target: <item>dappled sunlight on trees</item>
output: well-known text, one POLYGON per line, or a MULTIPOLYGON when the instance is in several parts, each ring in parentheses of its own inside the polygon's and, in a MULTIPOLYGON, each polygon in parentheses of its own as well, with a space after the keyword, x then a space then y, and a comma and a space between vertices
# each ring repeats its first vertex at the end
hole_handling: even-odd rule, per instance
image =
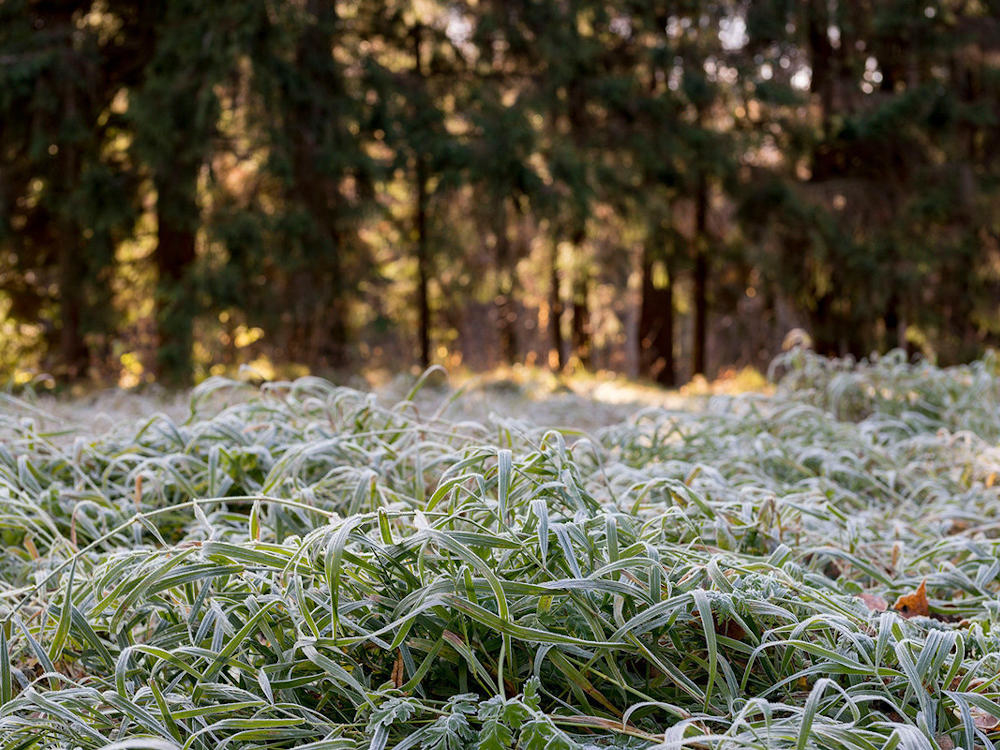
POLYGON ((479 369, 504 364, 613 370, 671 386, 730 368, 763 367, 792 327, 805 329, 819 353, 858 356, 898 348, 948 363, 967 360, 1000 343, 1000 9, 993 3, 846 0, 787 2, 416 1, 344 2, 249 0, 239 3, 107 0, 74 5, 8 0, 0 5, 0 380, 20 385, 47 373, 51 382, 186 383, 253 364, 260 376, 420 366, 479 369))

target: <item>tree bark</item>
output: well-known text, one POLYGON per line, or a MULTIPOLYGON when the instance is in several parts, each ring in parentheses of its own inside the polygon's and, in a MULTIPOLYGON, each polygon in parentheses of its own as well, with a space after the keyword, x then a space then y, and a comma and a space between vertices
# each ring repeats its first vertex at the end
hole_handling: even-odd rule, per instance
POLYGON ((554 243, 552 250, 550 262, 549 305, 549 325, 552 349, 556 355, 557 370, 561 371, 565 366, 564 342, 561 323, 564 311, 564 307, 560 293, 560 283, 558 263, 558 245, 554 243))
MULTIPOLYGON (((88 365, 89 353, 83 337, 82 324, 83 313, 86 302, 84 287, 86 283, 86 264, 84 250, 80 245, 81 227, 73 220, 65 217, 57 222, 58 260, 60 315, 59 345, 62 374, 69 380, 75 380, 84 374, 88 365)), ((64 196, 68 195, 79 181, 80 173, 80 160, 76 147, 67 145, 62 149, 61 164, 64 196)), ((76 101, 71 91, 66 97, 65 105, 68 117, 75 116, 76 101)))
MULTIPOLYGON (((431 321, 428 290, 430 271, 429 267, 430 263, 427 233, 427 198, 428 167, 426 154, 417 153, 415 169, 416 191, 416 233, 418 276, 417 296, 420 364, 424 368, 429 367, 431 358, 430 345, 430 331, 431 321)), ((414 69, 417 78, 422 81, 425 77, 422 61, 422 27, 418 24, 413 30, 415 62, 414 69)))
POLYGON ((507 215, 507 199, 502 197, 498 200, 494 220, 496 281, 496 295, 495 300, 500 340, 500 348, 503 361, 508 364, 514 364, 517 360, 517 337, 516 333, 517 315, 513 297, 515 268, 508 228, 507 215))
POLYGON ((810 58, 810 67, 811 71, 810 86, 811 92, 818 95, 821 111, 820 115, 823 128, 824 136, 829 137, 828 127, 833 108, 834 89, 833 66, 834 50, 829 37, 829 13, 826 0, 808 0, 806 29, 810 58))
POLYGON ((192 361, 194 296, 190 287, 189 270, 196 257, 196 228, 199 219, 195 191, 197 168, 189 169, 185 180, 177 180, 175 175, 156 177, 158 242, 155 254, 155 259, 158 276, 156 294, 156 317, 158 340, 156 359, 156 371, 159 379, 170 386, 187 386, 192 380, 192 361))
MULTIPOLYGON (((343 212, 339 183, 343 175, 324 171, 320 163, 319 153, 326 129, 343 127, 339 122, 330 123, 331 117, 323 103, 294 91, 288 126, 292 147, 294 190, 310 215, 322 252, 317 254, 317 259, 322 261, 323 275, 315 281, 325 287, 321 298, 327 305, 325 330, 316 333, 322 333, 320 346, 327 364, 340 368, 347 363, 347 334, 343 253, 344 239, 341 224, 343 212)), ((327 96, 334 100, 343 95, 343 86, 333 66, 332 46, 339 19, 335 3, 324 0, 308 0, 307 10, 316 19, 303 34, 296 50, 297 67, 322 88, 327 96)))
POLYGON ((582 366, 589 369, 592 365, 592 341, 590 325, 589 295, 590 289, 590 278, 588 269, 581 269, 574 280, 573 298, 572 337, 573 348, 577 358, 582 366))
POLYGON ((431 316, 429 302, 429 290, 430 263, 427 236, 427 198, 426 187, 427 179, 426 158, 418 154, 416 170, 416 196, 417 270, 418 274, 417 295, 420 365, 426 369, 431 362, 430 337, 431 316))
POLYGON ((837 327, 835 316, 833 310, 833 298, 830 293, 816 296, 816 305, 811 317, 813 323, 812 327, 813 347, 816 353, 824 356, 835 357, 841 354, 835 331, 837 327))
POLYGON ((82 334, 82 319, 85 302, 83 288, 85 269, 81 264, 82 251, 76 238, 69 232, 63 232, 60 238, 59 257, 60 343, 60 363, 64 377, 73 381, 86 373, 89 357, 89 352, 82 334))
POLYGON ((673 352, 674 341, 673 334, 673 272, 668 263, 666 270, 667 279, 664 287, 657 287, 654 278, 654 263, 658 252, 648 243, 643 251, 641 272, 642 280, 639 324, 640 372, 666 387, 674 387, 676 383, 675 366, 673 352))
POLYGON ((708 187, 706 176, 703 171, 699 176, 696 199, 695 214, 695 250, 693 280, 694 284, 693 296, 694 318, 694 337, 692 353, 692 375, 706 374, 707 323, 708 307, 708 286, 709 268, 707 227, 708 187))

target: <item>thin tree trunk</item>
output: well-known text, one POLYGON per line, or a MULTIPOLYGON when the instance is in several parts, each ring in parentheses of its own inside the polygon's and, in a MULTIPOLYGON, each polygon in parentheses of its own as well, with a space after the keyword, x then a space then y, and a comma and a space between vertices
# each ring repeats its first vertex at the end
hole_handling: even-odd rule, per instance
MULTIPOLYGON (((60 358, 64 376, 72 381, 85 373, 88 362, 88 351, 82 336, 82 319, 85 302, 84 287, 86 269, 83 250, 80 246, 80 228, 75 221, 65 219, 59 222, 60 226, 56 233, 59 244, 58 253, 60 312, 60 358)), ((62 176, 66 191, 79 180, 79 161, 76 147, 69 146, 62 148, 62 176)), ((71 116, 75 110, 75 100, 70 94, 67 98, 67 115, 71 116)))
POLYGON ((706 374, 706 355, 708 302, 707 295, 709 268, 707 227, 708 189, 706 176, 702 173, 699 177, 696 199, 695 253, 693 278, 694 284, 694 337, 692 353, 692 375, 706 374))
POLYGON ((497 285, 496 286, 496 304, 501 354, 505 363, 514 364, 517 359, 517 342, 516 331, 517 315, 513 300, 514 284, 514 265, 512 255, 512 248, 508 232, 507 217, 507 199, 501 196, 496 212, 494 232, 495 236, 497 285))
MULTIPOLYGON (((416 230, 418 277, 417 299, 418 315, 420 364, 424 369, 429 366, 431 357, 430 348, 430 313, 428 287, 430 272, 429 266, 430 262, 427 233, 427 194, 428 168, 426 155, 419 152, 416 156, 416 230)), ((418 24, 413 31, 414 39, 415 71, 419 79, 425 78, 422 62, 422 27, 418 24)))
POLYGON ((667 266, 667 278, 665 286, 657 287, 654 280, 654 260, 657 252, 648 244, 643 251, 641 274, 642 278, 639 326, 640 368, 644 375, 654 378, 658 383, 667 387, 674 387, 676 383, 675 375, 673 327, 673 271, 667 266))
POLYGON ((60 363, 65 377, 71 381, 85 374, 88 363, 88 350, 82 335, 82 317, 84 302, 82 285, 85 269, 81 268, 82 251, 78 246, 75 236, 70 232, 63 232, 58 255, 59 260, 60 330, 60 363))
POLYGON ((192 376, 193 319, 194 307, 188 272, 196 257, 195 233, 198 217, 198 209, 194 194, 197 168, 183 181, 177 181, 176 175, 156 177, 157 197, 158 244, 155 253, 157 271, 156 316, 158 339, 156 369, 158 377, 168 385, 183 386, 190 383, 192 376), (184 191, 184 182, 191 186, 189 191, 184 191))
POLYGON ((572 327, 572 341, 575 354, 584 368, 590 368, 592 364, 592 343, 590 325, 589 294, 590 288, 589 271, 582 269, 574 280, 572 327))
POLYGON ((673 282, 674 273, 672 268, 668 265, 666 286, 660 291, 659 302, 661 313, 661 322, 657 332, 656 340, 656 348, 664 362, 657 374, 657 382, 666 387, 676 387, 676 376, 673 349, 674 345, 673 282))
POLYGON ((810 90, 818 96, 820 104, 820 115, 824 136, 829 137, 829 124, 833 109, 834 88, 833 67, 834 49, 829 37, 829 13, 827 0, 808 0, 806 31, 810 56, 810 67, 811 71, 810 90))
POLYGON ((428 289, 430 272, 429 267, 430 263, 427 238, 427 227, 426 160, 421 154, 417 159, 417 186, 416 194, 417 206, 416 217, 418 282, 417 289, 420 364, 424 368, 428 367, 431 359, 430 346, 430 334, 431 318, 428 289))
POLYGON ((654 254, 647 239, 647 243, 643 250, 641 260, 641 291, 638 327, 639 353, 639 365, 640 373, 647 376, 652 375, 657 357, 657 353, 654 347, 658 317, 657 312, 656 289, 653 278, 654 270, 654 254))
POLYGON ((832 306, 833 298, 829 293, 817 296, 815 307, 812 316, 813 324, 812 329, 814 350, 820 355, 833 357, 841 355, 835 333, 837 326, 832 306))
MULTIPOLYGON (((293 159, 294 190, 308 211, 318 234, 324 268, 323 277, 316 282, 323 284, 327 311, 322 350, 326 364, 339 368, 347 363, 347 317, 346 290, 342 257, 345 239, 341 223, 341 195, 339 189, 339 176, 325 171, 318 162, 317 150, 325 128, 342 126, 339 122, 330 123, 315 101, 300 99, 295 93, 289 120, 293 159)), ((307 9, 316 20, 303 35, 296 51, 296 61, 299 68, 306 70, 323 84, 330 97, 342 95, 342 83, 332 68, 331 51, 339 20, 335 3, 324 0, 308 0, 307 9)))
POLYGON ((888 300, 883 320, 885 331, 885 349, 890 350, 901 346, 902 342, 902 330, 899 312, 899 301, 897 296, 894 292, 888 300))
POLYGON ((549 303, 549 324, 552 348, 556 355, 555 359, 559 372, 565 367, 564 343, 561 323, 564 310, 564 307, 560 293, 560 283, 558 263, 558 245, 553 243, 550 266, 549 303))

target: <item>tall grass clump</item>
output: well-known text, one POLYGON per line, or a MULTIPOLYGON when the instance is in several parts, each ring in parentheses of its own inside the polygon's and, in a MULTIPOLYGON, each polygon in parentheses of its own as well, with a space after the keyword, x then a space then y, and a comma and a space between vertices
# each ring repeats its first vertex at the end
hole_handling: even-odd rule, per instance
POLYGON ((3 748, 379 748, 571 750, 582 748, 992 748, 1000 722, 1000 448, 999 384, 993 359, 949 370, 889 357, 855 364, 796 352, 775 364, 783 376, 774 395, 716 396, 689 410, 639 409, 627 420, 587 434, 501 413, 479 423, 462 418, 462 400, 411 396, 395 404, 314 378, 250 388, 214 378, 192 392, 190 416, 181 422, 160 414, 98 434, 60 424, 35 403, 6 397, 0 407, 0 742, 3 748), (929 597, 927 614, 892 609, 896 597, 912 595, 923 582, 929 597))

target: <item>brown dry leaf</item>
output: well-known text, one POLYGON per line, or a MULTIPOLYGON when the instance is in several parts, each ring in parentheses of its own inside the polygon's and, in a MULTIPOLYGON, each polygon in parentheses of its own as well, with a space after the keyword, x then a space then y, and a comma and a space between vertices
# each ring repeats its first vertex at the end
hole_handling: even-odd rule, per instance
POLYGON ((394 687, 398 689, 404 684, 404 664, 402 652, 401 650, 397 652, 397 656, 393 667, 391 677, 394 687))
POLYGON ((991 472, 988 476, 985 482, 985 488, 992 488, 996 482, 997 476, 997 472, 991 472))
POLYGON ((897 610, 904 618, 910 618, 916 616, 929 616, 929 602, 926 595, 926 582, 924 579, 913 593, 899 596, 893 605, 893 609, 897 610))
POLYGON ((950 526, 946 532, 950 535, 959 534, 971 528, 971 524, 962 520, 952 520, 950 526))
MULTIPOLYGON (((976 689, 986 684, 986 680, 982 678, 972 678, 967 684, 964 690, 969 691, 976 691, 976 689)), ((950 688, 952 690, 959 690, 963 680, 963 675, 957 675, 952 681, 950 688)))
POLYGON ((975 727, 984 731, 990 731, 996 729, 1000 723, 1000 719, 975 706, 971 706, 970 711, 975 727))
POLYGON ((877 612, 885 612, 888 608, 888 604, 886 599, 881 596, 867 593, 862 593, 857 595, 865 604, 869 610, 877 612))
POLYGON ((746 632, 736 621, 728 619, 720 623, 718 618, 713 617, 716 630, 719 634, 734 640, 743 640, 746 636, 746 632))
POLYGON ((896 541, 893 545, 892 549, 891 558, 891 566, 894 570, 898 568, 899 559, 902 551, 902 546, 900 542, 896 541))
POLYGON ((940 750, 954 750, 955 746, 953 741, 946 735, 938 735, 935 739, 940 750))

